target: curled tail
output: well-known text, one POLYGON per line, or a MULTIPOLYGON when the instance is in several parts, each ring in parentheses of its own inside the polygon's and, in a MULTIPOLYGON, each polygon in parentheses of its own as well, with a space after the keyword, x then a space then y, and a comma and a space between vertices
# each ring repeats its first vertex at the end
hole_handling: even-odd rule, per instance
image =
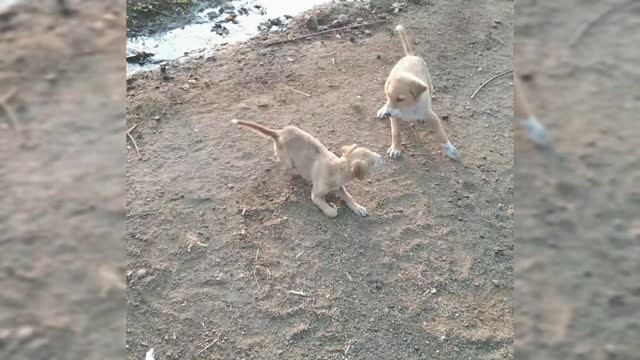
POLYGON ((406 55, 414 55, 414 53, 410 43, 408 39, 403 25, 400 24, 396 26, 395 30, 399 35, 401 42, 406 55))
POLYGON ((277 131, 260 125, 252 122, 233 119, 231 122, 240 126, 246 127, 251 129, 261 134, 276 140, 278 139, 279 135, 277 131))

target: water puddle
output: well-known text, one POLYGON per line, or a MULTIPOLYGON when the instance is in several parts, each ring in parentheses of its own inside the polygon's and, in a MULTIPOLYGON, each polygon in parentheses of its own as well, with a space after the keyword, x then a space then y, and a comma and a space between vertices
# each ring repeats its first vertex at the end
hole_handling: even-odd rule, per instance
POLYGON ((287 22, 285 16, 295 16, 315 6, 334 2, 331 0, 234 0, 217 7, 204 10, 198 13, 199 21, 174 30, 152 36, 141 36, 127 39, 127 56, 140 52, 154 54, 146 60, 144 65, 132 63, 127 63, 127 75, 157 67, 159 63, 200 54, 221 44, 245 41, 259 33, 259 26, 266 23, 271 19, 277 19, 266 26, 272 31, 277 31, 284 28, 287 22), (237 15, 232 22, 233 14, 237 15), (284 26, 279 26, 279 21, 284 26))

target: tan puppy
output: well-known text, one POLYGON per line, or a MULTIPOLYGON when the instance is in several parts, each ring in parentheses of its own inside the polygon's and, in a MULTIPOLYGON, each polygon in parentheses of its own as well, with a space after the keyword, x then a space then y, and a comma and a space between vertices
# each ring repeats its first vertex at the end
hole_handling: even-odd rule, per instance
POLYGON ((386 104, 377 112, 377 118, 391 117, 392 144, 387 153, 392 158, 398 158, 401 153, 401 140, 399 120, 408 121, 416 121, 422 123, 426 120, 434 130, 446 156, 454 160, 460 160, 460 154, 450 141, 442 126, 439 116, 432 110, 431 101, 433 86, 426 62, 421 57, 413 55, 413 51, 407 38, 403 25, 397 25, 396 30, 399 34, 406 56, 399 60, 397 64, 393 67, 385 83, 386 104))
POLYGON ((516 121, 524 127, 528 138, 537 145, 543 147, 547 147, 549 144, 549 138, 544 126, 539 122, 530 107, 523 92, 522 84, 517 74, 516 73, 514 81, 514 116, 516 121))
POLYGON ((343 185, 354 179, 361 180, 383 165, 383 160, 381 156, 363 147, 359 147, 355 144, 342 147, 342 156, 338 157, 311 135, 294 126, 288 126, 280 130, 273 130, 251 122, 236 120, 232 120, 232 123, 252 129, 263 135, 273 139, 276 158, 283 164, 286 171, 292 175, 299 175, 313 184, 311 198, 314 203, 329 217, 337 216, 337 206, 325 202, 324 195, 334 191, 357 215, 366 216, 367 212, 365 208, 355 202, 343 185))

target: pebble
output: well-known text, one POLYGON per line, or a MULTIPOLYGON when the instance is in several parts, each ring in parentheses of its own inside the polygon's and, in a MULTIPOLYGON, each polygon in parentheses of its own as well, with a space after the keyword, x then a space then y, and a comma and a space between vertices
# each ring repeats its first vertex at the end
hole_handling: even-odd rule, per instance
POLYGON ((314 15, 312 15, 308 17, 305 22, 305 26, 310 30, 316 32, 314 31, 318 31, 319 24, 318 23, 318 18, 314 15))
POLYGON ((140 279, 146 276, 148 272, 146 269, 142 268, 137 271, 135 275, 136 279, 140 279))

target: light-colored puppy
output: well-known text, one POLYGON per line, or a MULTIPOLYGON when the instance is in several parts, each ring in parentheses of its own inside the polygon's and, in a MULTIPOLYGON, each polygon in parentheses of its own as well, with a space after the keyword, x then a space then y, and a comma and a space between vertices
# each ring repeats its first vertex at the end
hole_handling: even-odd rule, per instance
POLYGON ((392 144, 387 153, 392 158, 398 158, 402 152, 399 120, 408 121, 415 121, 422 123, 426 120, 435 132, 437 138, 443 148, 444 154, 454 160, 460 160, 460 155, 458 151, 450 142, 439 117, 432 109, 431 98, 433 91, 433 86, 426 62, 420 57, 414 55, 403 26, 399 24, 396 29, 401 40, 406 56, 399 60, 392 69, 386 81, 384 89, 387 102, 377 113, 377 118, 391 117, 392 144))
POLYGON ((521 82, 517 74, 514 75, 514 116, 516 121, 523 126, 529 139, 535 144, 541 147, 545 147, 549 146, 550 140, 544 126, 540 123, 530 107, 526 99, 521 82))
POLYGON ((335 192, 357 215, 364 216, 368 214, 365 208, 355 202, 343 185, 354 179, 362 180, 383 165, 383 160, 381 156, 363 147, 359 147, 355 144, 342 147, 342 156, 338 157, 311 135, 294 126, 288 126, 280 130, 270 129, 252 122, 237 120, 233 119, 232 123, 249 128, 261 134, 273 139, 275 155, 289 175, 299 175, 308 181, 312 182, 312 190, 311 199, 327 216, 332 217, 338 216, 336 206, 325 201, 324 196, 331 192, 335 192))

